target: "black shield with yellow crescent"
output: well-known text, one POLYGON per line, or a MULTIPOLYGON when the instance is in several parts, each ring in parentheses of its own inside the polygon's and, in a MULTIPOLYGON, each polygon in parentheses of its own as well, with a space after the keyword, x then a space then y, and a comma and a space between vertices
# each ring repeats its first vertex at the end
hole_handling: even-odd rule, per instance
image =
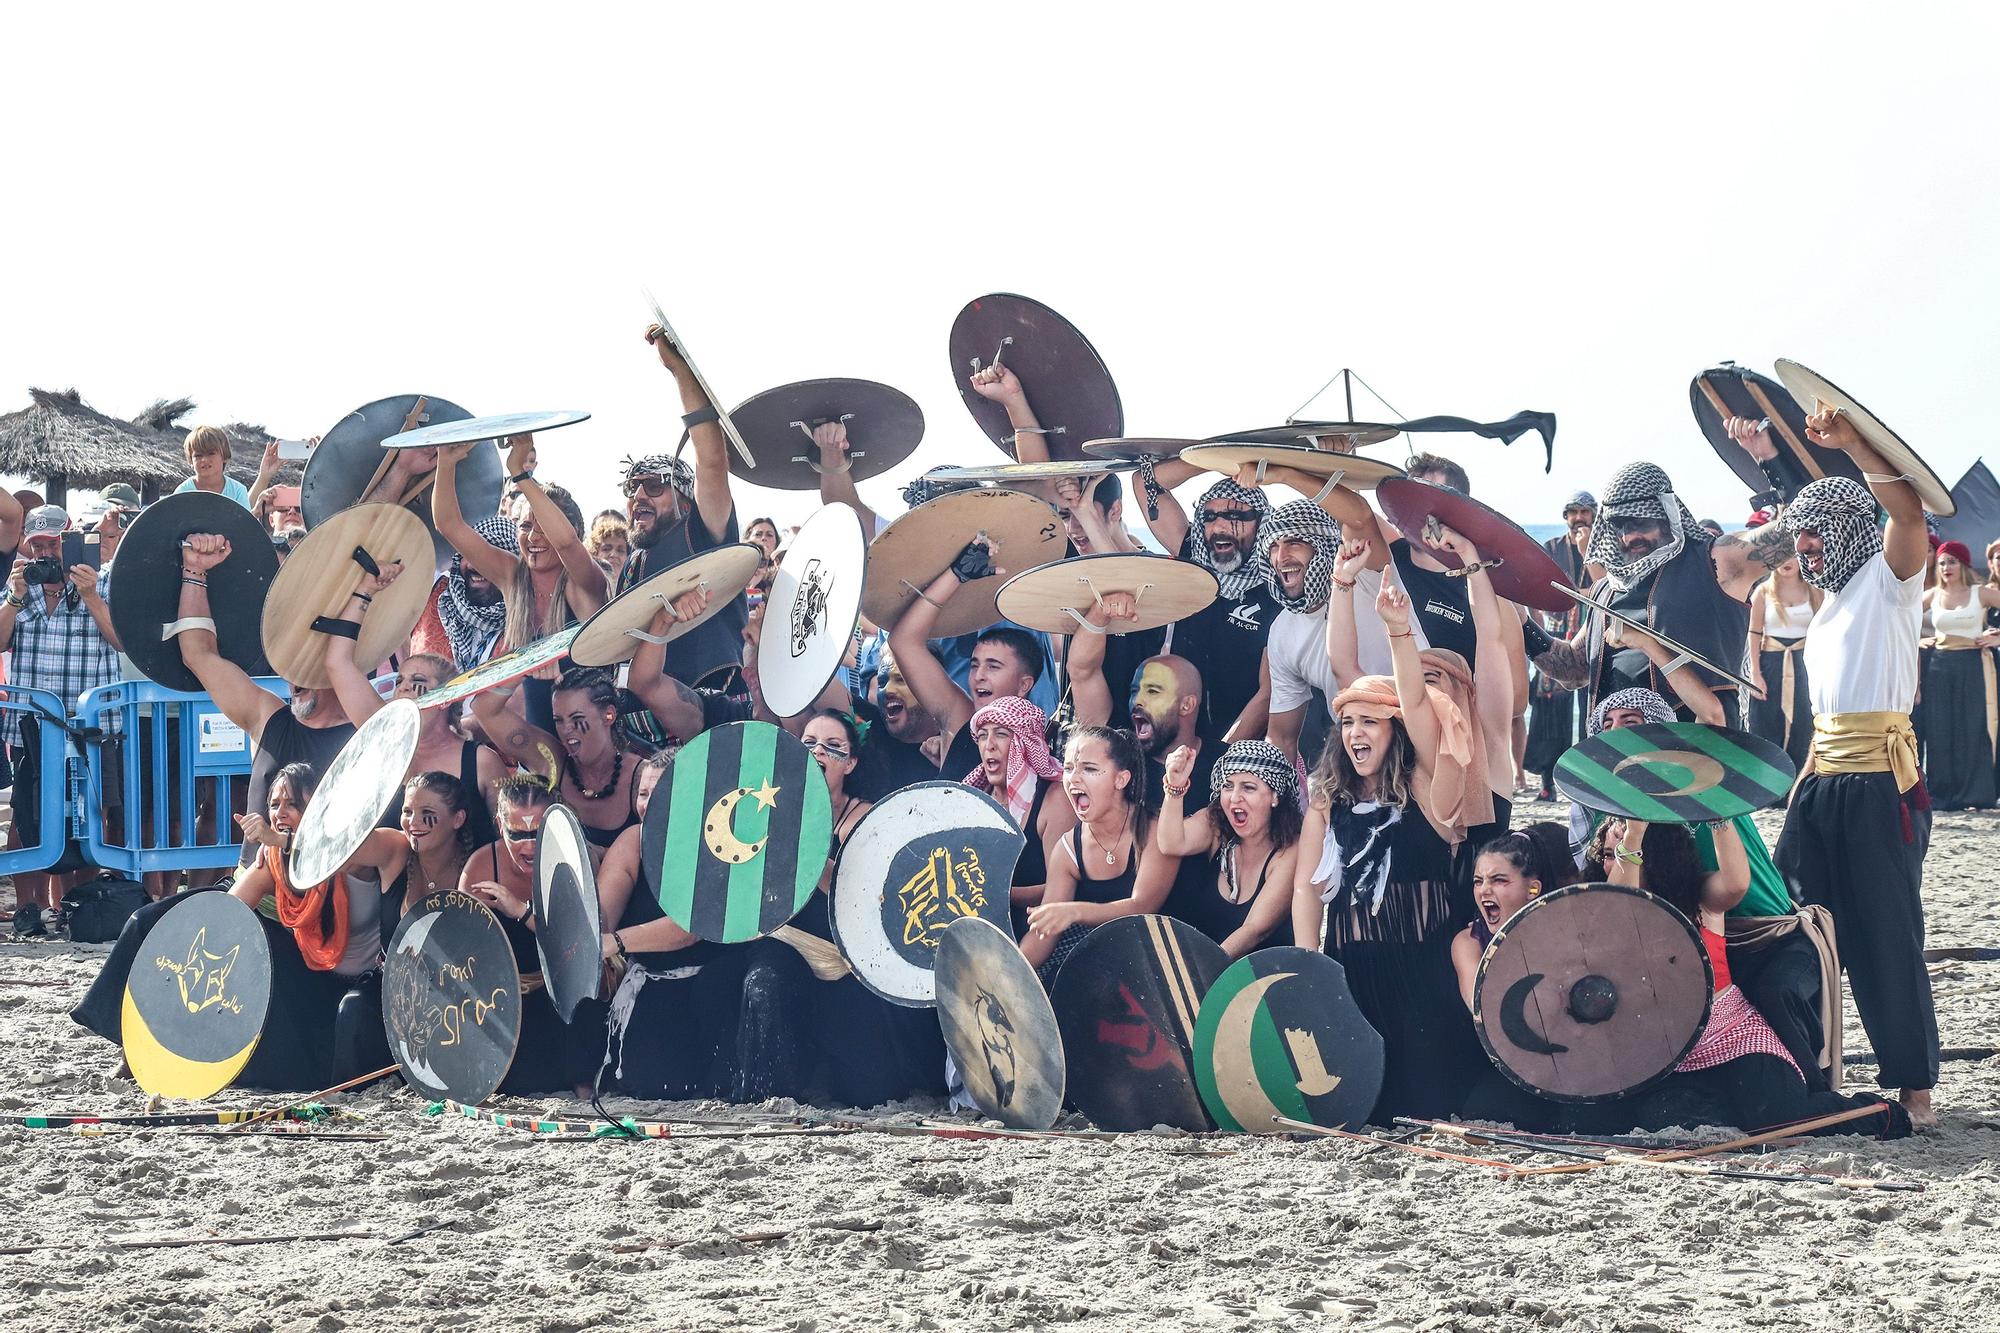
POLYGON ((1668 1074, 1693 1047, 1707 1021, 1714 986, 1709 956, 1692 922, 1665 901, 1636 888, 1601 884, 1571 886, 1540 895, 1510 919, 1485 949, 1475 983, 1473 1020, 1482 1044, 1496 1068, 1518 1086, 1552 1100, 1578 1102, 1604 1100, 1640 1092, 1668 1074))
POLYGON ((228 1086, 251 1059, 263 1029, 271 993, 271 961, 263 927, 256 913, 226 892, 192 893, 163 914, 143 940, 129 976, 122 1004, 122 1047, 134 1080, 151 1095, 190 1099, 206 1098, 228 1086))
POLYGON ((1572 800, 1590 810, 1653 822, 1695 823, 1728 819, 1783 802, 1790 790, 1796 769, 1782 748, 1747 732, 1700 723, 1649 723, 1603 731, 1566 751, 1555 766, 1555 785, 1572 800))
POLYGON ((660 781, 649 805, 642 848, 644 874, 668 918, 701 939, 737 944, 772 932, 795 916, 814 891, 831 849, 832 822, 830 800, 823 775, 800 741, 774 725, 752 721, 711 728, 680 749, 660 781))
POLYGON ((1114 919, 1091 931, 1064 963, 1053 988, 1052 1000, 1067 1056, 1070 1100, 1099 1128, 1115 1131, 1145 1130, 1162 1123, 1194 1133, 1216 1128, 1202 1103, 1194 1074, 1195 1029, 1203 998, 1230 961, 1219 945, 1185 923, 1164 916, 1138 915, 1114 919))
POLYGON ((1385 1058, 1384 1042, 1357 1006, 1340 963, 1321 952, 1288 946, 1257 951, 1231 964, 1209 989, 1197 1020, 1195 1074, 1203 1101, 1220 1128, 1249 1133, 1287 1133, 1273 1118, 1280 1115, 1331 1129, 1365 1123, 1381 1090, 1385 1058))

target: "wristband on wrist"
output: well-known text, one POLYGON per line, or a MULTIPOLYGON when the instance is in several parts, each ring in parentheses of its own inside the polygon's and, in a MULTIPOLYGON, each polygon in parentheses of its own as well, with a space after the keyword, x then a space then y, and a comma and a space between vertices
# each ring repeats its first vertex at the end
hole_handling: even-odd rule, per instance
POLYGON ((1335 576, 1330 579, 1334 587, 1345 592, 1352 592, 1357 585, 1356 581, 1344 581, 1335 576))
POLYGON ((1613 848, 1614 855, 1617 860, 1630 864, 1637 865, 1642 864, 1644 859, 1642 851, 1632 850, 1619 846, 1613 848))
POLYGON ((508 479, 509 483, 518 485, 528 480, 532 479, 534 475, 532 471, 525 471, 512 475, 508 479))

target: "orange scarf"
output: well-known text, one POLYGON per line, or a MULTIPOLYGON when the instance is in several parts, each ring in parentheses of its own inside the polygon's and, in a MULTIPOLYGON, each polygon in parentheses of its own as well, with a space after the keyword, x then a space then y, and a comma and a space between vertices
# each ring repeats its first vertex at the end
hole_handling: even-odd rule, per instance
POLYGON ((291 931, 308 968, 317 971, 332 971, 344 956, 349 934, 349 902, 346 894, 332 892, 337 876, 301 892, 294 891, 288 880, 283 854, 276 848, 265 844, 260 853, 260 862, 273 878, 279 922, 291 931), (322 921, 329 892, 333 895, 332 928, 330 933, 324 931, 322 921))

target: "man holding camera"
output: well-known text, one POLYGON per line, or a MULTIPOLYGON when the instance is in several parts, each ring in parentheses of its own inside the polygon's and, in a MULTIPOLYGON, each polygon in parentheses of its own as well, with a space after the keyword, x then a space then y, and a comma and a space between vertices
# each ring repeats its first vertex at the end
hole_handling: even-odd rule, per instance
MULTIPOLYGON (((21 548, 12 565, 7 595, 0 603, 0 651, 11 651, 10 683, 22 687, 53 692, 70 708, 83 692, 119 680, 119 645, 106 599, 106 579, 96 567, 80 562, 65 570, 62 561, 62 536, 70 522, 61 506, 41 505, 25 516, 21 548)), ((61 781, 62 754, 44 757, 40 752, 40 728, 24 724, 21 710, 8 710, 0 720, 14 766, 12 845, 31 846, 39 839, 39 787, 43 780, 61 781), (55 765, 52 774, 41 771, 45 758, 55 765)), ((57 909, 64 885, 59 877, 40 872, 16 874, 15 933, 31 935, 44 932, 41 908, 57 909)))

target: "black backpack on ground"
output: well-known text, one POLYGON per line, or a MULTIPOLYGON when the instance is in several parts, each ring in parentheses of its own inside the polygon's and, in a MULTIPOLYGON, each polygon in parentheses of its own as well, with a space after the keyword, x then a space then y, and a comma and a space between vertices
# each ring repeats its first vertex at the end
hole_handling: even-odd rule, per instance
POLYGON ((69 939, 81 943, 102 943, 115 940, 126 920, 136 911, 150 902, 149 896, 141 883, 108 872, 71 890, 63 896, 62 917, 69 939))

